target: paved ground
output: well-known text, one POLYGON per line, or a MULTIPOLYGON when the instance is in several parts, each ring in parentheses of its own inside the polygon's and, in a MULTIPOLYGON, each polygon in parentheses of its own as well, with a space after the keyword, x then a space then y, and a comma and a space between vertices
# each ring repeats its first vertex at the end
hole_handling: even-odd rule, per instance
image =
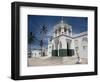
MULTIPOLYGON (((75 65, 77 61, 77 58, 73 57, 48 57, 50 58, 43 57, 37 58, 33 57, 35 58, 28 58, 28 66, 48 66, 61 65, 75 65)), ((87 64, 87 59, 81 59, 81 64, 87 64)))

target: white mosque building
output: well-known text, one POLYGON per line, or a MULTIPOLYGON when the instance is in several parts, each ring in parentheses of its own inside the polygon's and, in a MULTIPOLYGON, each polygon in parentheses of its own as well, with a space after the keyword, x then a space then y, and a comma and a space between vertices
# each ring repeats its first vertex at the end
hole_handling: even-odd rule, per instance
MULTIPOLYGON (((81 58, 87 58, 88 56, 88 40, 87 38, 88 34, 87 32, 83 32, 78 34, 72 35, 73 34, 72 31, 72 26, 68 24, 64 23, 63 18, 58 24, 54 26, 53 31, 53 35, 52 35, 53 37, 48 40, 48 49, 46 49, 45 53, 47 57, 53 57, 51 56, 62 57, 68 57, 66 56, 70 57, 68 56, 72 57, 76 57, 79 56, 81 58)), ((39 50, 33 50, 32 53, 33 53, 33 57, 40 57, 41 55, 41 51, 39 50)))
POLYGON ((62 57, 69 56, 77 56, 77 55, 81 58, 87 58, 88 54, 87 51, 88 53, 87 49, 88 51, 88 41, 87 36, 88 36, 87 32, 83 32, 78 34, 72 35, 72 26, 68 24, 64 23, 64 22, 62 19, 61 22, 58 24, 54 26, 53 35, 52 39, 49 39, 48 42, 48 55, 49 57, 54 56, 62 57))

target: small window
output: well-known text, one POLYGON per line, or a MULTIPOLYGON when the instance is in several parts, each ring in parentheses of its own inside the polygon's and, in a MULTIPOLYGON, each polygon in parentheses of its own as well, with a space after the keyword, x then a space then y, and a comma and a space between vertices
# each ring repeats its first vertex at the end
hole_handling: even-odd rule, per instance
POLYGON ((57 30, 56 29, 55 34, 57 34, 57 30))
POLYGON ((88 41, 87 37, 83 37, 82 40, 83 42, 87 42, 88 41))
POLYGON ((75 44, 78 44, 78 40, 75 40, 75 44))
POLYGON ((83 46, 83 50, 86 50, 87 48, 87 46, 83 46))
POLYGON ((64 32, 68 31, 66 30, 68 29, 64 28, 64 32))
POLYGON ((59 28, 59 32, 61 32, 61 28, 59 28))

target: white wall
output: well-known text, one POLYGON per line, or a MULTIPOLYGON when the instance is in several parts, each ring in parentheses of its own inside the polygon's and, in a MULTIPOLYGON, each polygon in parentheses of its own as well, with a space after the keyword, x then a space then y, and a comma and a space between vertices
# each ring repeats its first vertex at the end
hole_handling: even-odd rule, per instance
MULTIPOLYGON (((87 35, 84 36, 75 38, 74 41, 74 47, 79 47, 78 48, 78 52, 80 57, 83 58, 87 58, 88 56, 88 43, 87 41, 84 45, 82 41, 83 38, 89 36, 87 35), (87 49, 85 51, 83 50, 83 46, 87 46, 87 49), (75 41, 75 40, 77 40, 77 45, 75 41)), ((75 49, 76 48, 74 48, 74 49, 75 49)), ((76 51, 75 50, 75 52, 76 52, 76 51)), ((75 55, 76 55, 76 54, 75 53, 75 55)))
MULTIPOLYGON (((11 35, 10 37, 11 33, 11 7, 10 9, 11 3, 14 0, 1 0, 0 3, 0 82, 12 82, 14 81, 10 79, 11 65, 11 35)), ((19 0, 22 1, 36 2, 47 3, 52 3, 65 4, 80 5, 98 6, 99 7, 99 11, 100 9, 100 0, 19 0)), ((76 77, 72 77, 62 78, 48 79, 44 79, 34 80, 34 82, 53 82, 51 81, 56 82, 74 82, 72 81, 79 82, 88 82, 86 81, 91 82, 91 81, 94 82, 99 82, 100 76, 100 75, 96 76, 92 76, 76 77)), ((33 80, 26 80, 26 82, 33 82, 33 80)), ((99 49, 99 54, 98 58, 100 58, 100 51, 99 49)), ((99 36, 99 41, 97 42, 100 42, 100 38, 99 36)), ((100 67, 100 63, 99 64, 99 69, 100 67)), ((97 17, 100 18, 100 16, 97 17)), ((100 31, 99 33, 100 36, 100 31)), ((99 48, 100 50, 100 45, 99 48)), ((100 11, 99 12, 100 15, 100 11)), ((100 27, 100 23, 99 26, 100 27)), ((100 30, 100 28, 98 29, 100 30)), ((100 60, 98 61, 100 62, 100 60)), ((100 19, 99 20, 100 22, 100 19)), ((100 71, 99 72, 100 74, 100 71)))
POLYGON ((41 57, 41 50, 32 50, 32 57, 41 57))

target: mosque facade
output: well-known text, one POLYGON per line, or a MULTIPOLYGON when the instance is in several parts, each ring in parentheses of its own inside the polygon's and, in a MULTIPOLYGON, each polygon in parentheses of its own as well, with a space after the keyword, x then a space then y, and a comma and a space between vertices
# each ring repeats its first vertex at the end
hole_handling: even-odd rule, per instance
POLYGON ((48 53, 47 53, 49 57, 54 56, 60 57, 71 56, 77 56, 77 55, 82 58, 87 58, 88 52, 88 40, 87 38, 88 34, 87 32, 83 32, 78 34, 73 35, 72 30, 72 26, 68 24, 64 23, 64 22, 62 19, 59 24, 58 22, 58 24, 54 26, 53 33, 53 37, 48 40, 48 53))

